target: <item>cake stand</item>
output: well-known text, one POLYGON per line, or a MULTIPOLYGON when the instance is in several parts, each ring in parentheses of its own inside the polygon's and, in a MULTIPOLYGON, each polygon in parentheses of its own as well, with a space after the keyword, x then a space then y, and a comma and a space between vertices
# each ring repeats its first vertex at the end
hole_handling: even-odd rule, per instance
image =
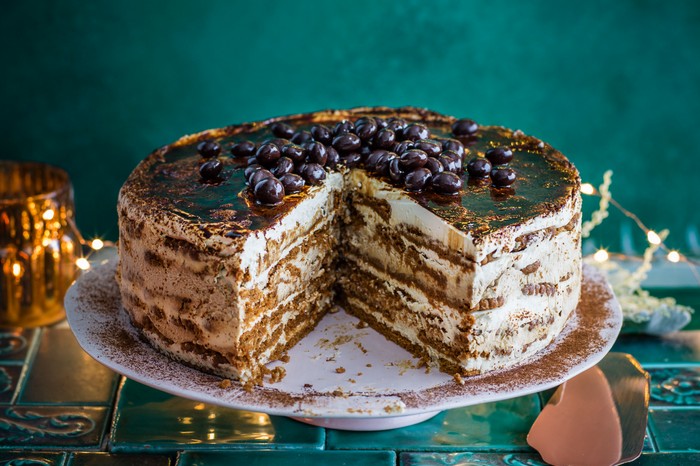
POLYGON ((340 309, 325 316, 318 326, 289 352, 289 361, 270 363, 269 368, 282 365, 287 375, 280 381, 247 391, 237 382, 223 383, 221 378, 186 366, 167 357, 142 340, 123 309, 115 276, 117 258, 114 254, 83 274, 68 291, 65 302, 68 321, 81 347, 100 363, 135 381, 178 396, 226 407, 291 417, 313 425, 350 430, 383 430, 411 425, 428 419, 443 410, 522 396, 554 387, 598 363, 610 349, 621 328, 623 314, 605 278, 591 266, 584 266, 581 300, 562 333, 544 350, 516 367, 464 379, 462 385, 445 373, 421 367, 417 359, 370 328, 364 328, 357 319, 340 309))

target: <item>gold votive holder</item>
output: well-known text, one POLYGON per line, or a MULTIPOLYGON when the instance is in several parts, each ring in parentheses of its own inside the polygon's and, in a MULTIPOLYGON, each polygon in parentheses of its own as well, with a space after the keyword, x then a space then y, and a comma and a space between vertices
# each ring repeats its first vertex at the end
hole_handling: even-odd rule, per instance
POLYGON ((81 256, 81 247, 75 231, 73 191, 68 175, 64 170, 47 164, 30 162, 0 161, 0 326, 33 327, 52 324, 64 318, 63 299, 66 291, 76 276, 76 258, 81 256))

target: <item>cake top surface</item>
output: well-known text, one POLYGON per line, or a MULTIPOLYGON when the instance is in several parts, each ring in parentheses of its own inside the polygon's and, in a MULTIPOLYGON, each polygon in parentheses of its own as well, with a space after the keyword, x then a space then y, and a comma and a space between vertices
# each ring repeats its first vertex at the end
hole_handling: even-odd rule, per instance
MULTIPOLYGON (((455 171, 461 182, 457 192, 447 194, 434 189, 408 190, 402 179, 396 186, 419 204, 459 230, 470 233, 475 237, 558 210, 573 196, 578 195, 580 184, 578 171, 562 154, 540 140, 506 128, 494 126, 481 126, 470 134, 454 136, 452 126, 456 118, 417 108, 364 107, 347 110, 332 110, 288 116, 205 131, 184 137, 153 152, 131 173, 119 196, 128 198, 130 204, 137 203, 148 216, 166 216, 182 220, 207 236, 218 234, 232 238, 244 236, 247 232, 266 228, 274 224, 316 188, 308 183, 298 193, 288 194, 276 205, 263 205, 248 186, 246 172, 249 157, 233 156, 230 151, 235 144, 251 140, 258 148, 266 141, 277 138, 272 131, 274 123, 285 123, 297 131, 308 131, 315 125, 325 125, 331 129, 342 120, 355 121, 362 117, 377 117, 384 120, 398 118, 410 123, 421 123, 429 129, 431 140, 458 139, 466 150, 455 171), (483 159, 487 151, 496 148, 511 149, 513 157, 506 165, 516 174, 510 185, 497 187, 495 178, 471 176, 466 169, 468 162, 476 158, 483 159), (208 181, 202 172, 203 159, 201 144, 208 141, 218 143, 221 148, 218 158, 217 175, 208 181)), ((392 183, 386 175, 373 175, 392 183)), ((347 154, 341 153, 340 168, 347 154)), ((369 148, 362 157, 367 159, 369 148)))

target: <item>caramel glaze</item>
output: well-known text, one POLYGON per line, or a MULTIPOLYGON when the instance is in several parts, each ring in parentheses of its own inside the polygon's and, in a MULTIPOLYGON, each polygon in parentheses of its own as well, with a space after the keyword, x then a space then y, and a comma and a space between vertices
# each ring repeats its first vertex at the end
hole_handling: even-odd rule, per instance
MULTIPOLYGON (((400 117, 410 122, 421 122, 429 127, 433 137, 452 138, 450 127, 455 118, 419 108, 361 107, 347 110, 329 110, 276 118, 205 131, 183 137, 171 144, 155 150, 132 173, 122 189, 122 196, 128 193, 131 202, 138 202, 145 213, 157 217, 172 214, 199 231, 203 238, 216 234, 233 238, 246 235, 249 231, 268 228, 293 208, 316 187, 305 187, 301 193, 286 196, 281 206, 269 207, 257 204, 246 184, 244 174, 247 160, 234 158, 229 151, 232 145, 243 140, 258 142, 275 137, 268 127, 275 122, 285 122, 297 129, 308 129, 315 124, 322 123, 331 126, 344 119, 355 120, 363 116, 400 117), (217 140, 223 148, 219 158, 224 164, 221 183, 207 184, 200 180, 198 166, 202 159, 197 153, 196 145, 203 140, 217 140)), ((510 146, 515 155, 510 165, 517 173, 516 183, 509 188, 492 188, 489 179, 470 181, 465 169, 463 174, 464 188, 456 195, 442 195, 428 191, 421 193, 406 192, 417 202, 460 230, 471 233, 475 240, 502 227, 522 222, 560 209, 571 197, 579 195, 580 183, 578 171, 561 153, 536 138, 498 126, 481 126, 474 136, 461 140, 465 146, 464 166, 475 156, 483 156, 490 147, 510 146)))

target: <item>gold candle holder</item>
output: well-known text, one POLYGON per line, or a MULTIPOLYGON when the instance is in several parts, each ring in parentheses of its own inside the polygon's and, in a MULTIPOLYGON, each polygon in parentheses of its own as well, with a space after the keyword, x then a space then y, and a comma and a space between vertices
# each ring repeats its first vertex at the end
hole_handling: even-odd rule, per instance
POLYGON ((81 255, 81 247, 75 231, 73 191, 68 175, 64 170, 43 163, 0 161, 0 325, 31 327, 52 324, 64 318, 63 297, 76 275, 75 259, 81 255))

